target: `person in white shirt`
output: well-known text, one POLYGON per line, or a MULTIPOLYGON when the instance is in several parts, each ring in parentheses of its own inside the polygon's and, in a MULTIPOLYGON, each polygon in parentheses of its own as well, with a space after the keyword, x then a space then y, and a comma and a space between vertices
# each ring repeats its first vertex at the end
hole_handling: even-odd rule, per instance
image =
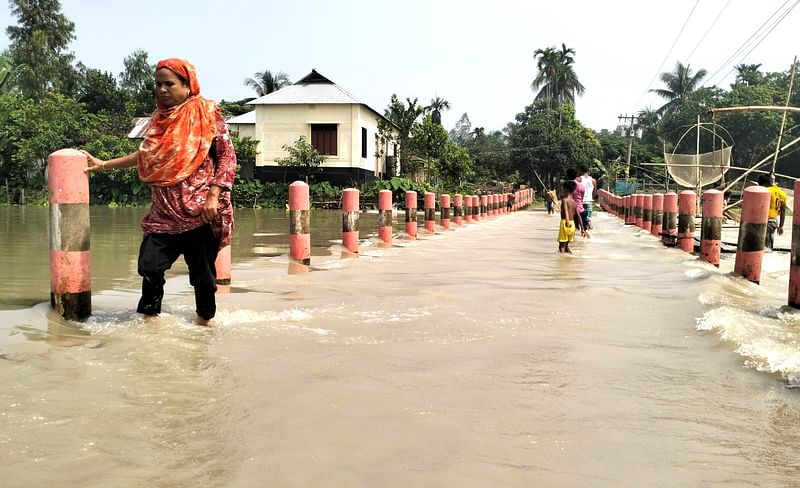
POLYGON ((583 211, 581 214, 581 218, 585 229, 588 230, 592 229, 591 219, 593 202, 596 198, 597 188, 596 180, 588 174, 589 171, 587 165, 583 164, 580 167, 581 174, 579 178, 584 187, 583 202, 583 211))

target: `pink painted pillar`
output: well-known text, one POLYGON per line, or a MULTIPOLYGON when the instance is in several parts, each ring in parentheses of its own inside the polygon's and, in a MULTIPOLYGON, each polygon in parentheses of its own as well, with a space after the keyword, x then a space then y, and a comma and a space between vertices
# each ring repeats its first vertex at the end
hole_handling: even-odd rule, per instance
POLYGON ((441 226, 446 230, 450 230, 450 195, 446 194, 442 194, 440 197, 440 216, 441 226))
POLYGON ((652 204, 653 196, 650 194, 646 194, 642 196, 642 228, 646 231, 650 232, 652 228, 652 204))
POLYGON ((637 227, 642 228, 643 216, 643 194, 635 194, 633 198, 634 200, 634 223, 637 227))
POLYGON ((653 194, 651 234, 656 237, 661 238, 663 215, 663 207, 664 195, 660 193, 653 194))
POLYGON ((392 225, 392 202, 393 196, 391 190, 380 190, 378 197, 378 203, 379 211, 378 215, 379 237, 384 245, 391 246, 393 230, 392 225))
POLYGON ((695 216, 696 210, 696 193, 691 190, 684 190, 679 194, 678 201, 679 212, 678 219, 678 247, 682 250, 688 253, 693 253, 694 249, 695 216))
POLYGON ((664 196, 664 206, 662 221, 662 243, 666 245, 671 244, 678 234, 677 226, 679 206, 678 203, 678 195, 674 192, 667 192, 664 196))
POLYGON ((302 181, 296 181, 289 185, 289 202, 290 218, 289 227, 290 257, 293 261, 306 266, 310 265, 311 249, 310 240, 309 185, 302 181))
POLYGON ((485 219, 488 218, 488 196, 486 195, 481 195, 479 200, 480 204, 480 213, 481 219, 485 219))
POLYGON ((417 238, 417 219, 416 215, 417 209, 417 195, 415 191, 407 191, 405 194, 405 229, 408 239, 413 240, 417 238))
POLYGON ((468 224, 472 223, 473 219, 473 195, 464 195, 464 214, 465 222, 468 224))
POLYGON ((87 157, 82 153, 73 149, 61 149, 48 156, 48 184, 50 207, 50 266, 51 288, 50 299, 51 307, 66 320, 83 320, 91 316, 91 272, 89 192, 88 176, 84 172, 87 166, 87 157))
POLYGON ((342 242, 343 246, 347 252, 357 255, 359 251, 359 212, 360 206, 359 189, 349 188, 342 191, 342 242))
POLYGON ((476 195, 473 195, 472 200, 472 213, 473 221, 476 222, 480 221, 482 217, 481 207, 480 203, 482 198, 476 195))
POLYGON ((232 260, 231 245, 229 244, 219 249, 215 263, 217 293, 230 293, 232 260))
POLYGON ((734 274, 741 276, 752 282, 759 283, 766 236, 766 230, 770 200, 770 192, 766 187, 758 186, 750 186, 744 190, 743 202, 736 257, 734 269, 734 274))
POLYGON ((463 208, 462 210, 463 202, 463 198, 462 194, 455 194, 453 198, 454 209, 454 220, 456 226, 462 226, 462 218, 463 208))
POLYGON ((723 207, 723 192, 711 189, 703 193, 702 198, 701 243, 699 259, 718 267, 720 262, 723 207))
POLYGON ((435 194, 431 192, 426 192, 424 195, 424 226, 427 233, 435 233, 435 194))
POLYGON ((794 182, 794 200, 793 209, 798 209, 793 212, 792 223, 791 248, 790 270, 789 277, 788 300, 788 305, 795 308, 800 308, 800 178, 794 182))

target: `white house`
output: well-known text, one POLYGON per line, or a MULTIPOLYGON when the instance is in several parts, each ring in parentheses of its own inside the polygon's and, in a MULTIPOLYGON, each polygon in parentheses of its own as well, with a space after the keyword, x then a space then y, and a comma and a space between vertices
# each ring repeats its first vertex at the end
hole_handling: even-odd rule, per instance
POLYGON ((284 145, 292 146, 301 135, 320 152, 328 157, 321 167, 321 178, 334 184, 345 185, 354 182, 358 183, 395 176, 399 171, 396 163, 397 145, 384 141, 378 133, 378 121, 382 120, 395 127, 377 111, 365 104, 324 76, 312 69, 312 72, 292 85, 249 102, 255 106, 255 138, 259 143, 255 175, 260 179, 270 181, 283 181, 294 177, 289 168, 279 166, 274 160, 287 156, 284 145))
POLYGON ((255 116, 256 118, 255 110, 230 118, 226 120, 226 125, 230 133, 231 132, 237 132, 241 138, 246 136, 255 139, 255 116))

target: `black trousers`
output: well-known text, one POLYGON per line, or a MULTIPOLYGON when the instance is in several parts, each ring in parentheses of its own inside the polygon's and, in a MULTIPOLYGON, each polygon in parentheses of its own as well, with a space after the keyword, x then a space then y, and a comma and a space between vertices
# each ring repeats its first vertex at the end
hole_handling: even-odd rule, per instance
POLYGON ((197 315, 206 320, 213 318, 216 311, 215 297, 216 287, 216 275, 215 262, 219 248, 219 241, 214 235, 209 224, 180 234, 147 234, 141 243, 138 262, 138 274, 143 277, 141 298, 136 311, 148 315, 160 314, 165 282, 164 276, 166 271, 170 268, 181 254, 189 269, 190 283, 194 288, 197 315))

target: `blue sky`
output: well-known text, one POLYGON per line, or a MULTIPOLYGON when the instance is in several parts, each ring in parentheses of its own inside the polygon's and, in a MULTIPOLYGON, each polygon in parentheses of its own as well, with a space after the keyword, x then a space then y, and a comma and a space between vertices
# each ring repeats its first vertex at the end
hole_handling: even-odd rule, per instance
MULTIPOLYGON (((262 69, 286 72, 294 82, 315 68, 365 103, 382 112, 393 93, 427 103, 437 95, 449 100, 453 108, 442 117, 448 130, 465 111, 474 125, 491 130, 502 128, 534 98, 530 84, 536 73, 533 50, 563 43, 576 50, 576 71, 587 91, 577 102, 577 115, 585 125, 597 130, 617 126, 617 116, 660 103, 647 89, 661 86, 655 74, 672 69, 678 60, 718 73, 710 83, 727 87, 734 77, 728 72, 738 63, 762 63, 765 71, 788 70, 797 49, 796 27, 800 24, 800 8, 790 11, 782 22, 748 55, 752 43, 726 65, 726 61, 775 12, 786 12, 798 0, 676 0, 665 2, 627 0, 543 2, 539 1, 407 0, 392 3, 378 0, 322 1, 317 0, 267 1, 239 0, 224 1, 146 0, 122 3, 106 0, 61 0, 62 11, 76 26, 76 38, 70 48, 84 65, 120 74, 123 58, 136 49, 146 50, 152 63, 164 57, 185 57, 196 65, 203 93, 207 98, 233 100, 255 95, 242 81, 262 69), (677 36, 688 17, 683 34, 677 36)), ((0 47, 6 47, 5 27, 15 22, 7 0, 0 0, 0 47)))

